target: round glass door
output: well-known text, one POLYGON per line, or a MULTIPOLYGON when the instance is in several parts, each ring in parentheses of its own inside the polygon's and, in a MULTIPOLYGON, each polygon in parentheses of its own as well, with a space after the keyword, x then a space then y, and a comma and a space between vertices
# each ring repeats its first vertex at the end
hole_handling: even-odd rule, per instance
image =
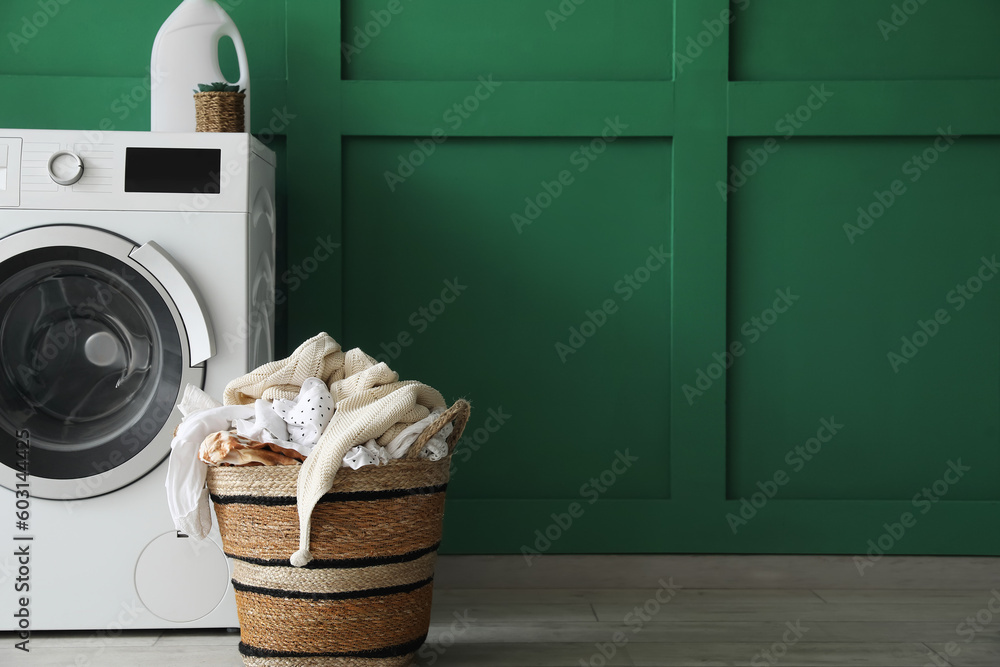
POLYGON ((35 248, 0 259, 0 465, 18 470, 18 438, 30 441, 29 473, 34 485, 41 480, 77 480, 101 476, 100 483, 69 494, 65 488, 39 496, 65 498, 100 495, 130 483, 153 468, 168 452, 171 415, 183 384, 192 380, 183 326, 166 296, 134 261, 86 247, 52 246, 35 248), (137 470, 135 458, 149 455, 148 446, 164 432, 157 455, 137 470))

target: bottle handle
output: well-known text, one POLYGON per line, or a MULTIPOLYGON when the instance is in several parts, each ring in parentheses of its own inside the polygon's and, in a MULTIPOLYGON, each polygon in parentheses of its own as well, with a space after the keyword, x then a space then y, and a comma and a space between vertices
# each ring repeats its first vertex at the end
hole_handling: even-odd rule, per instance
POLYGON ((240 74, 240 78, 235 83, 239 88, 246 91, 246 101, 245 128, 248 133, 252 132, 252 128, 250 116, 250 78, 248 60, 242 38, 234 23, 230 23, 221 31, 221 35, 229 36, 233 41, 237 56, 240 74))

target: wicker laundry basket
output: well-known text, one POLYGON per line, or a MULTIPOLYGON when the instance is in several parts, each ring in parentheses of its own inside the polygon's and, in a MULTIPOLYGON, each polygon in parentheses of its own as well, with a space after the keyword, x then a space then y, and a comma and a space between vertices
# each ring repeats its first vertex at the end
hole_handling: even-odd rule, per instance
POLYGON ((383 465, 339 470, 331 490, 316 506, 312 516, 311 552, 315 559, 302 569, 290 566, 289 557, 298 548, 299 526, 296 499, 298 466, 210 467, 207 479, 227 556, 234 560, 234 585, 241 630, 240 651, 247 667, 404 667, 426 639, 430 621, 434 565, 441 536, 446 486, 449 479, 451 456, 436 462, 415 458, 429 439, 451 421, 455 426, 448 440, 452 453, 469 419, 470 405, 459 400, 422 434, 404 458, 383 465))

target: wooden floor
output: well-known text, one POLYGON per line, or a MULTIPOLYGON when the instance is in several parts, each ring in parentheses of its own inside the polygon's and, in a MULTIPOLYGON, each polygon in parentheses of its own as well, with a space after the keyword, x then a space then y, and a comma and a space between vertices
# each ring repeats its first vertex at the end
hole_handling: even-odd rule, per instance
MULTIPOLYGON (((446 589, 436 591, 431 634, 415 665, 445 667, 650 666, 851 667, 1000 667, 1000 591, 985 586, 982 590, 756 589, 735 590, 671 588, 669 579, 648 589, 554 589, 548 590, 446 589)), ((237 650, 238 634, 221 631, 139 632, 112 638, 92 633, 34 633, 30 655, 14 649, 12 633, 0 634, 0 665, 13 667, 85 665, 95 667, 242 666, 237 650)))

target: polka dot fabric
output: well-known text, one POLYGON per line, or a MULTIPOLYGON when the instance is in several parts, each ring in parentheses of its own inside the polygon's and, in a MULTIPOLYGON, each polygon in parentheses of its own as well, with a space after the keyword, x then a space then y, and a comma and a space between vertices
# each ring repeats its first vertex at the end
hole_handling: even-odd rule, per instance
POLYGON ((303 383, 299 395, 293 399, 275 399, 273 409, 287 424, 290 440, 301 444, 315 445, 331 420, 336 406, 327 386, 323 381, 317 378, 308 378, 303 383))

